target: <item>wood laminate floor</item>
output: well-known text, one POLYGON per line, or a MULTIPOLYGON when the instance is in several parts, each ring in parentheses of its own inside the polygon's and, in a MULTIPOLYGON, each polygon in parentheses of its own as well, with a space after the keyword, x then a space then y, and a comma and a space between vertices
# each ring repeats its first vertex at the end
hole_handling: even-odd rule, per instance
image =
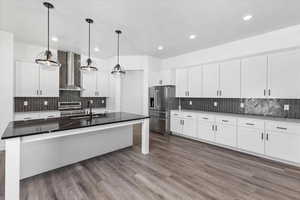
MULTIPOLYGON (((180 199, 185 200, 293 200, 300 199, 300 169, 228 150, 202 143, 173 136, 166 137, 156 134, 150 134, 150 145, 151 153, 145 156, 140 153, 140 146, 137 141, 132 148, 125 149, 42 174, 21 181, 21 200, 134 200, 146 200, 150 199, 161 200, 165 199, 174 200, 180 199)), ((0 153, 0 200, 4 199, 4 153, 0 153)), ((136 132, 141 129, 135 128, 136 132)))

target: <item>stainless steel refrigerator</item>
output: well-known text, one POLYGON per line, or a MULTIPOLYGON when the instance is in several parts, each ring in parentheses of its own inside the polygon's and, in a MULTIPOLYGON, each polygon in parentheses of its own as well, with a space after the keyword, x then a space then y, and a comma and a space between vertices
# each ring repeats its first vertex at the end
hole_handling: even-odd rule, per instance
POLYGON ((150 131, 151 131, 163 134, 169 134, 170 132, 170 110, 178 107, 178 102, 176 102, 175 95, 175 86, 158 86, 150 87, 149 90, 149 104, 150 126, 150 131))

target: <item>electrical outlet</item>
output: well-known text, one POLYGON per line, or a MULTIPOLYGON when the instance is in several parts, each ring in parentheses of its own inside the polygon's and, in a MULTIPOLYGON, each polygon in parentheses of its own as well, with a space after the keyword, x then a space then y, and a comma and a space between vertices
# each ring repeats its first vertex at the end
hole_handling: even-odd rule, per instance
POLYGON ((106 102, 103 100, 100 102, 103 104, 106 102))
POLYGON ((44 101, 44 106, 47 106, 48 105, 48 101, 44 101))
POLYGON ((93 104, 93 100, 90 100, 90 103, 93 104))
POLYGON ((245 107, 244 103, 240 103, 240 108, 244 108, 245 107))
POLYGON ((289 104, 285 104, 284 107, 284 111, 289 111, 289 104))
POLYGON ((24 101, 23 105, 26 106, 28 106, 28 101, 24 101))
POLYGON ((189 105, 192 105, 192 101, 189 101, 189 105))
POLYGON ((214 107, 217 107, 218 106, 218 102, 214 102, 214 107))

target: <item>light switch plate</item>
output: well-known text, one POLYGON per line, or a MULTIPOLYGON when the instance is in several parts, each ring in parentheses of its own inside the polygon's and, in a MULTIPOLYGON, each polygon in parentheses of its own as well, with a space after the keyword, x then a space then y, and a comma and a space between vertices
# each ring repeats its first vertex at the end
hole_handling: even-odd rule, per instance
POLYGON ((24 101, 23 105, 26 106, 28 106, 28 101, 24 101))
POLYGON ((218 102, 214 102, 214 107, 217 107, 218 106, 218 102))
POLYGON ((192 101, 189 101, 189 105, 192 105, 193 104, 192 101))
POLYGON ((103 100, 100 102, 103 104, 106 102, 103 100))
POLYGON ((44 106, 47 106, 48 105, 48 101, 44 101, 44 106))
POLYGON ((285 104, 284 107, 284 111, 289 111, 290 107, 289 109, 289 104, 285 104))

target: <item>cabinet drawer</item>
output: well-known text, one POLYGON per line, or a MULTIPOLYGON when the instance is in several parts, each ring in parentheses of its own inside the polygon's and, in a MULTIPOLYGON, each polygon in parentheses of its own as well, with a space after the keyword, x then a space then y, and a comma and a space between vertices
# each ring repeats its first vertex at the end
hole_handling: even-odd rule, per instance
POLYGON ((236 121, 237 121, 235 117, 219 116, 217 116, 216 119, 216 123, 224 125, 236 125, 236 121))
POLYGON ((15 113, 14 115, 14 119, 15 121, 19 121, 30 120, 39 119, 40 117, 39 113, 15 113))
POLYGON ((183 115, 183 113, 181 112, 175 111, 171 111, 171 115, 170 113, 171 117, 182 117, 183 115))
POLYGON ((197 117, 197 115, 193 113, 190 113, 186 112, 188 113, 182 113, 182 117, 187 119, 191 118, 189 119, 196 119, 197 117))
POLYGON ((60 117, 60 112, 56 111, 51 111, 53 112, 42 112, 40 113, 40 117, 41 119, 56 118, 60 117))
POLYGON ((264 129, 264 121, 262 120, 251 119, 243 118, 238 118, 238 126, 240 127, 244 127, 256 129, 264 129))
POLYGON ((215 116, 214 115, 204 114, 198 114, 198 119, 199 121, 214 122, 215 120, 215 116))
POLYGON ((287 122, 270 121, 267 121, 266 124, 266 130, 269 131, 285 132, 288 133, 295 133, 300 134, 300 124, 291 123, 287 122))

